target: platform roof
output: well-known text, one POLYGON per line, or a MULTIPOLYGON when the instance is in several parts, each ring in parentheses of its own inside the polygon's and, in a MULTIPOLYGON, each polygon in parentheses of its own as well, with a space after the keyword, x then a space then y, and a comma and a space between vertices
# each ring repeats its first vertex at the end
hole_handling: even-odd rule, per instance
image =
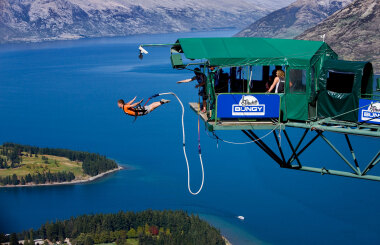
POLYGON ((202 59, 208 60, 210 66, 233 66, 256 65, 263 65, 267 64, 280 65, 305 66, 309 65, 314 56, 329 53, 336 55, 332 49, 325 43, 320 41, 309 41, 303 40, 281 39, 259 38, 245 37, 229 37, 225 38, 182 38, 177 40, 176 45, 172 48, 184 54, 186 58, 195 60, 202 59))

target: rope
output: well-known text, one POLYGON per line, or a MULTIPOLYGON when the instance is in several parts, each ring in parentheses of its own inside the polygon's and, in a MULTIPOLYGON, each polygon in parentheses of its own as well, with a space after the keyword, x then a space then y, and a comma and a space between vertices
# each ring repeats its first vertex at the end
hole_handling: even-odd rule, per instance
MULTIPOLYGON (((225 143, 233 144, 237 145, 241 145, 253 143, 260 140, 264 139, 266 137, 278 128, 281 125, 278 125, 269 132, 263 136, 253 141, 241 142, 233 142, 225 140, 222 139, 213 132, 213 136, 216 138, 212 138, 218 140, 219 140, 225 143)), ((209 134, 207 132, 207 135, 211 138, 209 134)))
MULTIPOLYGON (((340 114, 332 117, 326 118, 329 119, 333 119, 349 113, 359 110, 368 106, 372 104, 372 103, 365 105, 361 107, 356 108, 346 112, 340 114)), ((362 124, 364 123, 372 120, 377 118, 379 117, 374 117, 376 118, 372 118, 365 121, 360 122, 357 124, 362 124)), ((326 119, 322 119, 322 121, 324 120, 326 119)))
POLYGON ((339 117, 346 114, 359 110, 372 104, 372 103, 365 105, 361 107, 356 108, 346 112, 340 114, 333 117, 330 118, 333 119, 337 117, 339 117))
POLYGON ((195 192, 192 191, 190 185, 190 169, 188 160, 186 152, 185 138, 184 119, 184 108, 183 104, 179 98, 175 93, 171 92, 168 92, 164 93, 160 93, 152 96, 151 98, 164 95, 174 95, 180 104, 182 109, 182 126, 183 144, 183 148, 184 156, 186 161, 187 169, 187 180, 188 190, 192 195, 196 195, 200 193, 203 187, 204 183, 204 169, 201 152, 200 140, 199 125, 199 120, 198 123, 198 144, 199 156, 202 172, 202 180, 200 188, 195 192))

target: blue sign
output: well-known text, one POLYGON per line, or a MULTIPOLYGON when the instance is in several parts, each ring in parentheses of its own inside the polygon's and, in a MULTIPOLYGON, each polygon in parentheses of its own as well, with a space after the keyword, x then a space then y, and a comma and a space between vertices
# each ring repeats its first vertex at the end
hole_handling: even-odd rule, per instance
POLYGON ((380 124, 380 101, 364 99, 360 99, 359 102, 359 122, 363 122, 375 124, 380 124))
POLYGON ((217 117, 220 118, 279 118, 280 96, 277 94, 220 94, 217 98, 217 117))

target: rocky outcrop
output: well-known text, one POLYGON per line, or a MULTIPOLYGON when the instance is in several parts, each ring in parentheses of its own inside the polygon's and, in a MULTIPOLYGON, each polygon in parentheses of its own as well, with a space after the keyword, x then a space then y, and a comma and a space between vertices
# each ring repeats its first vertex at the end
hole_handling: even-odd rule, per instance
POLYGON ((263 4, 259 5, 249 0, 237 1, 222 0, 218 1, 180 0, 163 0, 159 1, 149 0, 134 1, 129 0, 11 0, 0 0, 0 42, 35 41, 89 37, 120 36, 147 33, 158 33, 203 30, 210 30, 224 28, 241 28, 270 12, 263 4))
POLYGON ((353 0, 297 0, 297 1, 284 8, 279 9, 260 19, 238 33, 236 36, 255 37, 282 38, 292 38, 300 34, 307 29, 316 25, 323 20, 352 1, 353 0))
POLYGON ((316 26, 308 30, 296 37, 297 39, 314 40, 321 40, 320 36, 325 34, 325 40, 334 50, 338 54, 340 59, 353 60, 362 60, 371 61, 375 68, 375 73, 380 73, 380 4, 379 0, 356 0, 356 1, 337 12, 316 26))

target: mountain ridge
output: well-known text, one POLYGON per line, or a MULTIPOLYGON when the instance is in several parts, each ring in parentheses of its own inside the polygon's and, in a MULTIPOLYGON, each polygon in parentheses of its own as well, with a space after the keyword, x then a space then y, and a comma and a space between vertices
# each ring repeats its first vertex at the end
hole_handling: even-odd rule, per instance
POLYGON ((325 34, 325 40, 334 50, 338 54, 340 59, 353 60, 363 60, 372 62, 377 73, 380 73, 380 4, 378 0, 358 0, 338 11, 314 27, 313 27, 296 37, 296 39, 313 40, 321 40, 320 36, 325 34))
MULTIPOLYGON (((224 28, 240 28, 270 12, 270 6, 265 8, 265 1, 261 0, 256 4, 251 0, 243 0, 238 3, 225 0, 221 0, 216 4, 210 1, 188 0, 165 0, 161 1, 147 0, 140 1, 126 0, 110 0, 106 1, 98 0, 0 0, 0 43, 11 42, 75 39, 83 37, 99 37, 120 36, 149 33, 149 34, 170 32, 210 30, 224 28)), ((286 0, 285 3, 292 1, 286 0)))
POLYGON ((353 0, 298 0, 288 6, 275 11, 258 20, 239 32, 234 36, 241 36, 277 38, 292 38, 300 34, 305 30, 317 24, 327 17, 351 2, 353 0))

